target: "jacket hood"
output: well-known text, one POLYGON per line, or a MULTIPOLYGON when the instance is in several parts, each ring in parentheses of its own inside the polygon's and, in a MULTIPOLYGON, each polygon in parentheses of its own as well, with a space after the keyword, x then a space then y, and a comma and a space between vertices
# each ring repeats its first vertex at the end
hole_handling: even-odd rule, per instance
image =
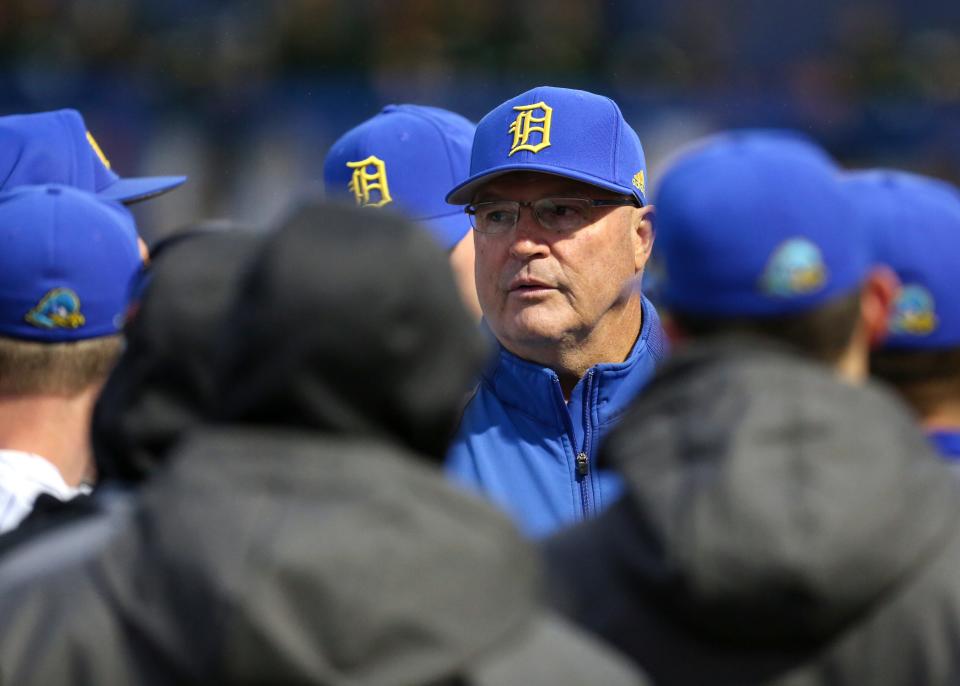
POLYGON ((170 654, 182 656, 180 671, 200 683, 300 683, 393 685, 437 683, 492 684, 587 683, 592 673, 608 684, 640 684, 638 676, 566 624, 538 609, 539 560, 508 520, 485 503, 453 488, 432 468, 401 449, 373 440, 259 428, 230 428, 199 431, 178 448, 172 466, 145 490, 136 534, 126 536, 128 551, 115 550, 105 570, 124 615, 138 617, 138 629, 170 654), (162 574, 138 567, 159 564, 162 574), (544 672, 543 660, 558 665, 544 672))
POLYGON ((949 534, 959 512, 955 481, 929 448, 914 419, 893 395, 873 383, 858 388, 838 381, 826 367, 754 340, 730 340, 692 348, 675 356, 654 379, 605 444, 601 459, 616 466, 626 478, 626 506, 635 513, 635 526, 616 542, 638 585, 684 623, 714 639, 755 644, 821 640, 841 630, 923 565, 949 534))
POLYGON ((220 419, 228 423, 296 427, 343 435, 379 436, 440 461, 466 394, 487 352, 482 337, 464 309, 446 256, 416 224, 386 212, 371 213, 348 207, 308 203, 300 207, 267 241, 247 278, 222 344, 220 419))
POLYGON ((189 233, 173 237, 161 250, 159 246, 149 267, 141 274, 135 287, 125 330, 126 347, 96 404, 93 422, 93 440, 99 478, 139 482, 163 461, 173 443, 199 422, 213 396, 215 360, 219 353, 217 345, 243 268, 256 249, 260 239, 251 233, 231 231, 219 233, 189 233))

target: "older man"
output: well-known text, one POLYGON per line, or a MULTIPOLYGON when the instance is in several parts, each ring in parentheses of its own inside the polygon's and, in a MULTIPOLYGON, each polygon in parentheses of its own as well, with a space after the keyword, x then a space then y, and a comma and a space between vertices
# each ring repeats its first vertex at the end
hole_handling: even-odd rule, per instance
POLYGON ((612 100, 589 92, 540 86, 500 105, 479 122, 472 151, 470 177, 446 197, 451 204, 467 203, 474 230, 477 292, 486 324, 499 343, 498 360, 485 372, 464 414, 447 460, 452 478, 483 493, 509 512, 527 534, 546 535, 561 525, 584 519, 609 504, 619 492, 619 482, 610 474, 596 470, 593 459, 600 440, 650 374, 663 353, 664 341, 655 309, 639 292, 638 284, 653 244, 651 209, 646 203, 645 162, 640 141, 612 100))

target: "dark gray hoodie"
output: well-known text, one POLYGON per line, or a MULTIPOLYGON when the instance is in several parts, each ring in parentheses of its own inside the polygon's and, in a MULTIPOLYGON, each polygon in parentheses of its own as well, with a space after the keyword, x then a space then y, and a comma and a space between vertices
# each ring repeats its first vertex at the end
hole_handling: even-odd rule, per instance
POLYGON ((91 684, 244 683, 404 686, 414 684, 643 684, 623 660, 539 606, 540 572, 535 554, 502 515, 446 483, 436 468, 462 396, 484 355, 479 335, 461 306, 443 254, 411 224, 383 213, 306 205, 265 242, 236 298, 221 346, 216 425, 201 427, 173 452, 168 467, 145 484, 138 505, 125 515, 58 529, 56 538, 33 542, 0 568, 0 682, 22 684, 91 684), (84 537, 95 539, 94 552, 69 550, 84 537))
POLYGON ((749 339, 691 348, 670 361, 627 414, 606 445, 602 457, 625 474, 626 496, 607 514, 546 544, 556 606, 612 643, 645 668, 657 684, 926 685, 960 683, 960 500, 956 480, 935 456, 910 415, 892 394, 872 384, 859 388, 839 382, 825 367, 749 339))

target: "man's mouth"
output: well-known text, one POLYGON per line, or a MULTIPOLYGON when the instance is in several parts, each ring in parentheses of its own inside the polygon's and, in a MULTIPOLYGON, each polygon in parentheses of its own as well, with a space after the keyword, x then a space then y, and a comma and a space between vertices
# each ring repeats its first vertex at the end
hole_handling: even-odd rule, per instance
POLYGON ((509 292, 530 293, 556 289, 556 287, 540 280, 527 278, 517 278, 510 282, 509 292))

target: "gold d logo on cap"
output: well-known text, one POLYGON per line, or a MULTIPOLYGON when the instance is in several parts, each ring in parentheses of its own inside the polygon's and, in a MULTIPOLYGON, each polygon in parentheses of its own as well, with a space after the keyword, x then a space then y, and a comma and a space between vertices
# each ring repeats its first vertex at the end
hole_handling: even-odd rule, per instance
POLYGON ((365 159, 355 162, 347 162, 346 166, 354 170, 348 189, 354 194, 358 206, 365 207, 381 207, 392 202, 387 181, 385 162, 372 155, 365 159), (371 198, 375 192, 380 198, 375 201, 371 198))
POLYGON ((513 144, 508 157, 521 150, 527 150, 533 153, 537 153, 541 150, 551 145, 550 136, 553 109, 542 101, 532 105, 522 106, 516 106, 512 108, 520 113, 508 128, 508 133, 513 134, 513 144), (531 134, 540 133, 540 142, 534 145, 529 143, 531 134), (540 111, 540 116, 534 116, 540 111))
POLYGON ((105 167, 109 169, 111 168, 111 164, 90 132, 86 131, 86 136, 89 143, 96 154, 105 167))

